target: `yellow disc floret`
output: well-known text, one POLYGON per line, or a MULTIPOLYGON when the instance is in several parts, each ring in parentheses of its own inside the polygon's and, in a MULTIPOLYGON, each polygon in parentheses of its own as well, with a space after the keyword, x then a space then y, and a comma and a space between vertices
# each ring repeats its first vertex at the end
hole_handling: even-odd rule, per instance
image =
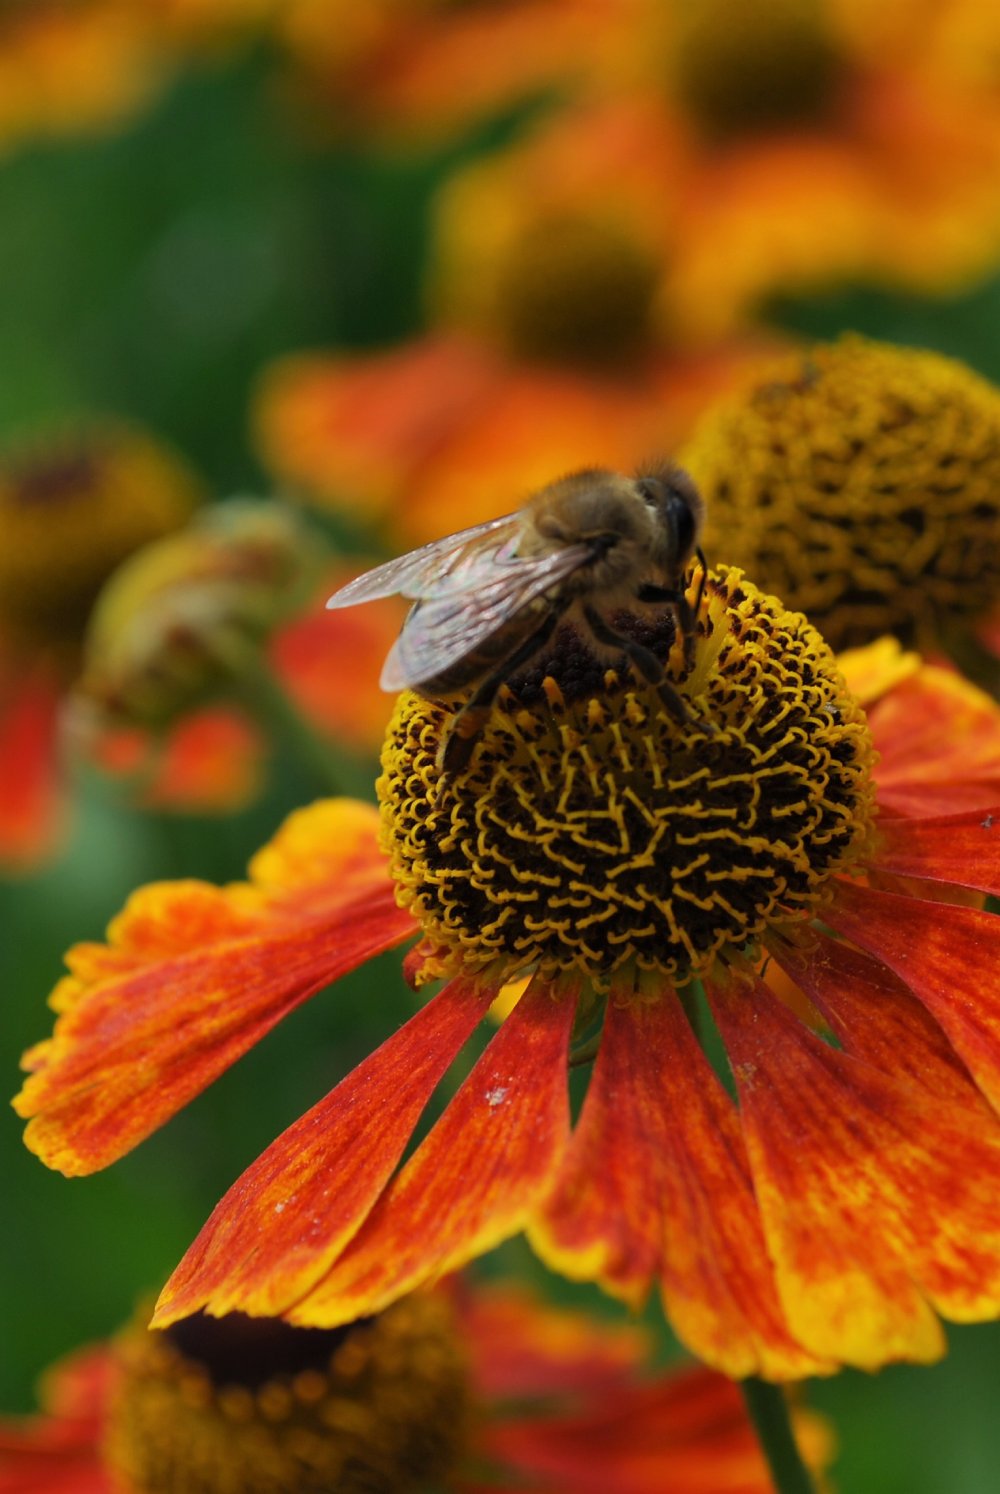
POLYGON ((183 525, 203 494, 193 473, 172 451, 144 433, 128 427, 106 424, 46 439, 40 437, 0 455, 0 627, 20 641, 38 646, 75 640, 101 586, 113 570, 133 551, 183 525))
POLYGON ((124 1488, 139 1494, 168 1494, 202 1490, 220 1494, 395 1494, 426 1487, 446 1475, 463 1443, 467 1427, 466 1376, 450 1310, 440 1297, 416 1296, 400 1301, 377 1318, 336 1330, 296 1328, 277 1320, 233 1314, 220 1319, 198 1315, 156 1334, 136 1326, 124 1332, 118 1344, 119 1373, 107 1437, 106 1458, 124 1488))
POLYGON ((835 649, 857 646, 890 631, 907 643, 929 644, 995 602, 1000 586, 1000 391, 953 359, 850 337, 774 364, 753 390, 717 407, 704 418, 681 457, 705 495, 709 519, 705 544, 725 548, 725 554, 810 617, 835 649))
POLYGON ((520 970, 574 971, 600 986, 624 966, 660 971, 679 982, 754 943, 768 928, 810 919, 822 905, 833 875, 849 869, 867 844, 872 822, 871 746, 863 715, 847 691, 828 647, 806 620, 760 592, 737 571, 723 569, 710 576, 699 621, 694 667, 688 672, 670 614, 653 623, 620 615, 615 622, 655 650, 691 715, 686 723, 624 665, 608 670, 569 628, 560 629, 552 651, 528 673, 511 679, 481 731, 466 769, 442 779, 441 751, 458 710, 408 693, 401 697, 387 734, 379 790, 385 844, 400 902, 414 913, 443 970, 493 965, 505 979, 520 970))

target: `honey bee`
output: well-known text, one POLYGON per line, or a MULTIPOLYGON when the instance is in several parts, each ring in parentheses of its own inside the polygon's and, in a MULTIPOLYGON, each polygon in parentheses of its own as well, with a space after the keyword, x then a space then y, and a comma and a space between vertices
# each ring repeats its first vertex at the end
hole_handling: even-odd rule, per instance
POLYGON ((690 719, 686 705, 666 677, 661 661, 642 643, 616 630, 613 614, 645 603, 669 608, 675 616, 689 668, 693 659, 694 627, 705 581, 705 560, 699 545, 705 507, 692 479, 681 468, 671 465, 631 478, 603 469, 588 469, 566 476, 535 493, 519 510, 440 539, 363 574, 336 592, 326 605, 336 609, 399 593, 415 601, 386 660, 379 683, 390 693, 408 687, 431 699, 471 690, 444 746, 441 765, 447 774, 465 765, 501 684, 543 650, 561 623, 570 623, 587 636, 599 654, 626 654, 637 674, 656 687, 666 707, 681 722, 690 719), (685 596, 686 576, 694 556, 701 564, 701 578, 693 606, 685 596))

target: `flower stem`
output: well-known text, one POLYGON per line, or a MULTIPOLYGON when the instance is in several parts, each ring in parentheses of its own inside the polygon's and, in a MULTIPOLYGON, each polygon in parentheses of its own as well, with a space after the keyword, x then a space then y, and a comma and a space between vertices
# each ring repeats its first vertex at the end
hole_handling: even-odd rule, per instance
POLYGON ((755 1377, 749 1377, 740 1383, 747 1409, 773 1480, 775 1494, 815 1494, 816 1486, 803 1461, 793 1435, 786 1396, 781 1386, 770 1384, 755 1377))

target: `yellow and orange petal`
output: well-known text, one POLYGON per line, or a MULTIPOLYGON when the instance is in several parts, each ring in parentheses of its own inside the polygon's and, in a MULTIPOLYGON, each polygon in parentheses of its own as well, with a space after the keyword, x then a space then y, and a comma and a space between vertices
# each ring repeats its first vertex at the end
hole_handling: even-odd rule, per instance
POLYGON ((162 70, 139 7, 113 0, 40 0, 29 5, 5 6, 0 26, 0 148, 14 146, 26 138, 99 133, 117 126, 137 112, 158 89, 162 70))
POLYGON ((365 805, 333 800, 293 817, 252 863, 249 882, 222 889, 195 881, 155 884, 137 892, 109 930, 109 944, 78 944, 68 957, 71 973, 58 985, 51 1002, 59 1014, 53 1037, 30 1051, 24 1062, 31 1072, 18 1103, 20 1114, 30 1116, 27 1143, 52 1166, 71 1174, 88 1173, 128 1150, 183 1106, 293 1008, 370 955, 404 941, 414 931, 411 919, 397 909, 376 840, 377 813, 365 805), (160 979, 169 980, 173 1001, 165 1007, 160 979), (134 1060, 138 1051, 147 1055, 139 1067, 134 1060))
POLYGON ((455 6, 447 0, 425 0, 400 7, 394 0, 374 0, 361 7, 349 0, 287 0, 276 15, 276 34, 290 56, 292 85, 313 107, 319 124, 336 130, 357 129, 398 142, 426 141, 474 125, 478 120, 551 89, 568 85, 580 70, 590 65, 594 26, 614 7, 605 0, 505 0, 489 6, 455 6))
POLYGON ((645 357, 627 371, 605 373, 509 362, 483 342, 434 335, 389 352, 348 358, 301 357, 280 362, 264 378, 257 401, 257 439, 262 459, 277 478, 310 499, 393 534, 398 545, 416 545, 482 519, 509 511, 556 472, 578 467, 582 459, 628 470, 676 447, 712 401, 750 381, 768 345, 754 340, 688 356, 645 357))

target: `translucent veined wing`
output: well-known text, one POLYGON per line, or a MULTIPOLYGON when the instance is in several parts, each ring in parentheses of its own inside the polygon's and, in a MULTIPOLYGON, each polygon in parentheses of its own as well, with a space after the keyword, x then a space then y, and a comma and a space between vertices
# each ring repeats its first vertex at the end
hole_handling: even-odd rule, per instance
POLYGON ((431 597, 423 595, 408 617, 383 666, 379 685, 392 693, 407 687, 418 687, 444 673, 515 616, 522 607, 570 575, 593 556, 592 548, 580 543, 538 556, 498 560, 494 566, 479 564, 476 585, 460 584, 431 597))
POLYGON ((493 537, 501 553, 509 548, 511 555, 521 531, 519 516, 515 512, 439 539, 366 572, 335 592, 326 603, 327 608, 336 609, 398 594, 415 599, 478 584, 481 573, 477 562, 482 546, 493 537))

